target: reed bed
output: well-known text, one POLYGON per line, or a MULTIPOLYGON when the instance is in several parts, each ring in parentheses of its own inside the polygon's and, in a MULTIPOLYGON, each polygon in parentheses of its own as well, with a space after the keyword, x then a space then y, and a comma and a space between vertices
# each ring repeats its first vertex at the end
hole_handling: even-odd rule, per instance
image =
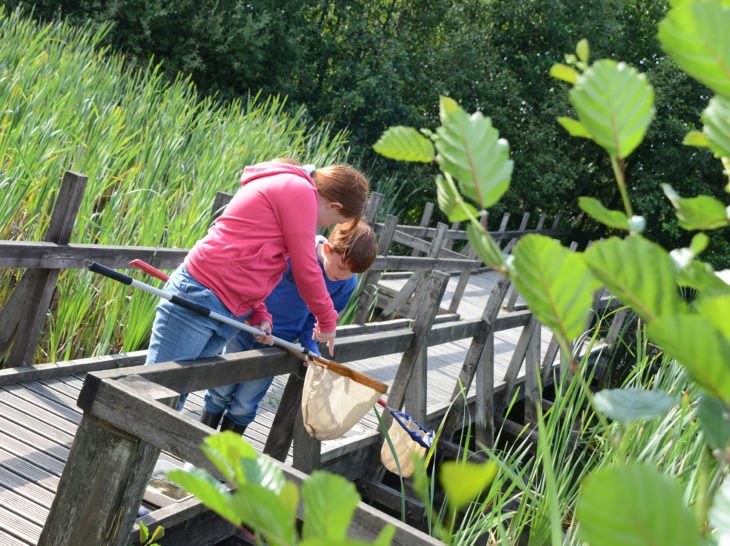
MULTIPOLYGON (((640 461, 650 463, 679 482, 690 506, 703 502, 708 483, 716 485, 723 475, 718 461, 712 458, 696 415, 697 388, 678 363, 662 354, 649 354, 646 345, 640 343, 635 354, 636 364, 623 383, 622 388, 657 389, 676 397, 676 405, 661 418, 639 421, 626 425, 598 420, 579 381, 574 378, 555 383, 554 403, 542 416, 543 425, 539 431, 539 445, 535 448, 525 437, 506 443, 497 439, 497 448, 481 450, 492 460, 497 462, 501 471, 479 503, 473 503, 446 541, 453 546, 465 546, 481 544, 505 545, 582 544, 577 535, 578 524, 574 517, 575 503, 582 480, 599 467, 607 467, 629 461, 640 461)), ((591 380, 590 369, 585 361, 579 364, 586 379, 591 380)))
MULTIPOLYGON (((123 57, 100 46, 106 29, 74 28, 62 23, 40 25, 0 6, 0 171, 0 240, 42 241, 64 170, 70 169, 88 176, 88 185, 71 240, 75 243, 158 246, 187 249, 206 232, 211 216, 212 201, 217 191, 235 192, 243 166, 285 155, 319 165, 347 159, 346 134, 331 132, 327 126, 309 127, 304 109, 289 112, 284 99, 253 96, 225 104, 199 96, 188 78, 167 81, 152 61, 145 70, 128 70, 123 57)), ((120 285, 92 278, 84 271, 68 270, 62 273, 36 361, 44 362, 143 348, 153 320, 155 301, 145 294, 132 293, 120 285)), ((0 301, 5 301, 22 271, 0 271, 0 301)))

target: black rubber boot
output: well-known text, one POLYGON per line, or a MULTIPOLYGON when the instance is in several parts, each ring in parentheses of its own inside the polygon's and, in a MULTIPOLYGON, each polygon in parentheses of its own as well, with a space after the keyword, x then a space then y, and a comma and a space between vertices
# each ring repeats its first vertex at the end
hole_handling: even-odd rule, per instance
POLYGON ((214 414, 210 413, 204 409, 203 409, 200 420, 201 423, 213 429, 217 429, 220 422, 223 414, 214 414))
POLYGON ((246 429, 246 425, 240 425, 234 422, 226 415, 223 419, 220 430, 221 432, 225 430, 229 430, 233 432, 238 434, 243 435, 246 429))

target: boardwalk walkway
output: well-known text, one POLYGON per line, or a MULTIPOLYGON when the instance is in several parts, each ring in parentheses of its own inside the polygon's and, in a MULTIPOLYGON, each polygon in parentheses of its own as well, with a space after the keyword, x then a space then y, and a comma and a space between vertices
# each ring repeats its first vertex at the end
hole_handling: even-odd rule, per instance
MULTIPOLYGON (((50 507, 82 413, 75 405, 84 379, 84 375, 71 375, 55 379, 0 386, 0 546, 36 544, 50 507)), ((455 379, 459 375, 470 341, 467 339, 428 348, 428 397, 427 406, 429 419, 437 419, 449 404, 455 379)), ((363 445, 374 440, 376 433, 376 420, 372 412, 342 439, 322 443, 322 464, 335 467, 338 460, 345 460, 363 445)), ((257 419, 247 430, 245 436, 257 449, 262 450, 285 383, 285 377, 278 376, 265 400, 257 419)), ((483 272, 472 276, 459 309, 462 319, 479 318, 495 280, 495 273, 483 272)), ((495 385, 501 384, 522 327, 495 333, 495 385)), ((352 367, 388 384, 392 383, 401 355, 395 354, 347 364, 352 367)), ((197 420, 201 411, 202 393, 193 393, 188 399, 184 412, 197 420)), ((447 306, 456 285, 456 277, 450 280, 443 303, 447 306)), ((549 332, 542 332, 541 355, 547 349, 549 332)), ((389 280, 384 283, 396 286, 404 281, 389 280)))

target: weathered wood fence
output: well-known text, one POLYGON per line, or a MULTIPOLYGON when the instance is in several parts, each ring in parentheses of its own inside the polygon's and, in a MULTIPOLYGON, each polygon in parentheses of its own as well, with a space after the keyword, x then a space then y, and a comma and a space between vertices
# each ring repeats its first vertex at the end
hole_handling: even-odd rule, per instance
MULTIPOLYGON (((293 444, 293 468, 281 466, 288 478, 297 481, 316 468, 326 468, 371 485, 378 475, 369 462, 375 460, 384 439, 377 431, 323 454, 321 443, 305 433, 300 410, 304 366, 292 356, 276 348, 222 356, 181 365, 175 362, 143 367, 144 352, 0 371, 0 386, 81 372, 88 373, 77 404, 84 412, 39 543, 44 545, 129 544, 136 513, 160 450, 215 472, 198 447, 210 429, 171 409, 179 394, 280 374, 289 376, 263 452, 282 462, 293 444)), ((541 361, 540 346, 541 326, 528 310, 499 313, 505 304, 512 307, 509 280, 500 279, 490 294, 480 319, 460 320, 456 313, 469 275, 482 267, 468 246, 460 252, 453 251, 454 242, 467 239, 458 226, 429 228, 425 218, 419 227, 401 226, 391 215, 378 225, 378 259, 365 277, 358 316, 363 322, 374 305, 382 318, 401 316, 410 318, 340 328, 338 332, 337 361, 344 363, 385 355, 403 354, 388 396, 389 406, 405 409, 423 423, 432 426, 448 415, 443 437, 448 441, 469 421, 473 421, 477 440, 492 446, 497 426, 511 426, 502 417, 505 405, 520 388, 526 421, 535 424, 537 406, 544 403, 538 385, 550 383, 558 351, 556 342, 541 361), (464 339, 472 339, 458 378, 453 378, 453 396, 437 409, 427 408, 428 392, 426 348, 464 339), (523 328, 502 384, 494 388, 494 333, 519 327, 523 328), (409 271, 404 289, 391 294, 378 282, 385 271, 409 271), (439 270, 455 272, 460 279, 449 309, 439 309, 450 275, 439 270), (411 256, 388 256, 388 250, 394 242, 411 248, 411 256), (476 396, 464 396, 474 383, 476 396)), ((161 268, 177 267, 187 250, 67 244, 86 180, 83 176, 67 173, 53 215, 52 227, 42 243, 0 242, 0 266, 29 268, 0 314, 0 346, 15 338, 8 363, 29 365, 60 269, 81 267, 85 259, 93 259, 115 268, 126 268, 129 261, 140 257, 161 268), (16 319, 33 310, 35 321, 16 319)), ((372 539, 386 522, 397 526, 396 544, 429 544, 433 539, 361 503, 353 522, 352 535, 372 539)), ((143 522, 174 527, 187 518, 197 518, 209 538, 230 535, 232 529, 204 513, 195 501, 186 501, 147 516, 143 522)), ((524 215, 518 231, 507 231, 507 216, 493 235, 509 249, 524 233, 555 233, 557 221, 547 230, 542 216, 533 230, 527 230, 529 215, 524 215)), ((598 317, 608 301, 598 292, 591 321, 598 317)), ((369 220, 374 220, 379 197, 376 193, 368 208, 369 220)), ((399 495, 381 486, 376 494, 392 499, 399 495)), ((612 326, 606 346, 611 346, 610 336, 619 333, 612 326)))

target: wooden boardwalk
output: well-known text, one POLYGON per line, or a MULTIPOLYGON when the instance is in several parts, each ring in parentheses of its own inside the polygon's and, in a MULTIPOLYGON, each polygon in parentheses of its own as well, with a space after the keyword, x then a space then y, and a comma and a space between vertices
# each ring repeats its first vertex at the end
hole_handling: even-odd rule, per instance
MULTIPOLYGON (((82 413, 75 404, 84 380, 84 375, 71 375, 67 377, 4 386, 0 387, 0 546, 36 544, 47 516, 82 413)), ((428 394, 427 407, 429 420, 438 419, 449 405, 453 389, 471 340, 465 339, 428 348, 428 394)), ((335 467, 338 460, 349 460, 348 456, 376 437, 377 420, 372 411, 342 439, 323 442, 321 458, 324 466, 335 467)), ((458 311, 464 319, 479 319, 496 278, 494 273, 485 272, 472 275, 458 311)), ((245 436, 259 451, 263 449, 286 379, 278 375, 255 421, 246 432, 245 436)), ((495 386, 501 384, 522 328, 495 332, 495 386)), ((347 363, 352 367, 390 385, 393 381, 402 354, 392 355, 347 363)), ((192 393, 183 412, 198 421, 203 393, 192 393)), ((455 288, 458 277, 451 277, 442 306, 447 306, 455 288)), ((548 347, 548 332, 542 332, 541 355, 548 347)), ((385 279, 384 284, 396 287, 405 281, 385 279)))

